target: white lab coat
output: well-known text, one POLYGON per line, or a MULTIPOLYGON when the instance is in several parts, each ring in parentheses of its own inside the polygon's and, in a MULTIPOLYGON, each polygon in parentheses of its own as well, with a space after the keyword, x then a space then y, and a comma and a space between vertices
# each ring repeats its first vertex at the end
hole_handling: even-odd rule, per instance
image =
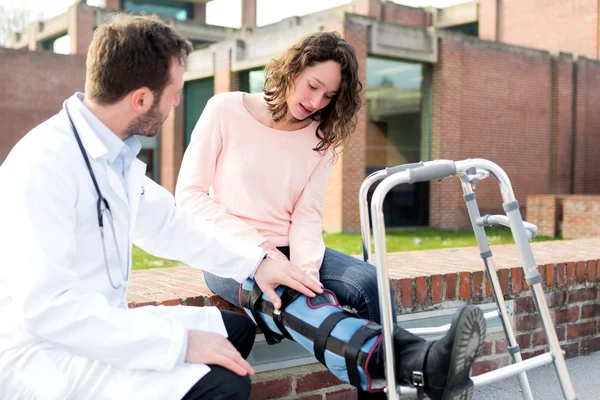
MULTIPOLYGON (((33 399, 54 400, 77 399, 180 399, 210 369, 206 365, 178 364, 188 328, 226 333, 220 314, 214 307, 146 307, 128 310, 126 288, 113 289, 109 282, 104 262, 96 210, 97 195, 77 144, 65 109, 30 132, 18 143, 0 168, 0 399, 33 399)), ((175 207, 171 194, 145 176, 145 164, 135 159, 128 172, 129 199, 118 176, 106 163, 107 150, 78 111, 81 101, 73 95, 66 103, 88 154, 101 191, 111 207, 123 266, 129 266, 132 241, 154 255, 179 260, 218 275, 242 281, 251 274, 263 254, 261 249, 244 243, 175 207)), ((120 280, 119 262, 110 233, 106 241, 110 269, 115 282, 120 280)))

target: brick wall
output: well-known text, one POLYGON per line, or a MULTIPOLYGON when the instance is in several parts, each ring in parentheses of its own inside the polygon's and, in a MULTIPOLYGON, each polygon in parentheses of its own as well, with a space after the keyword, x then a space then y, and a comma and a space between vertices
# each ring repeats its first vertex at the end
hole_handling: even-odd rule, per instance
POLYGON ((426 27, 430 25, 431 19, 428 12, 421 8, 413 8, 390 2, 382 3, 383 11, 383 21, 391 23, 414 27, 426 27))
POLYGON ((564 198, 563 203, 563 210, 562 233, 563 238, 570 239, 574 239, 590 237, 596 237, 600 236, 600 196, 569 196, 564 198))
MULTIPOLYGON (((549 185, 551 114, 551 78, 550 57, 548 53, 502 45, 455 34, 444 34, 439 46, 439 62, 433 66, 432 133, 432 158, 459 160, 469 158, 483 158, 493 161, 505 170, 511 180, 517 198, 523 206, 527 194, 548 193, 549 185)), ((469 222, 458 179, 448 179, 439 184, 431 183, 430 222, 432 226, 447 228, 468 227, 469 222)), ((477 185, 478 202, 482 213, 502 213, 499 189, 494 179, 487 179, 477 185)))
MULTIPOLYGON (((365 177, 366 160, 367 120, 368 122, 367 107, 363 106, 358 112, 356 129, 346 147, 341 154, 340 161, 342 165, 342 229, 346 232, 360 232, 360 218, 358 202, 358 195, 361 184, 365 177)), ((361 94, 361 102, 366 105, 366 75, 368 48, 367 26, 346 21, 344 28, 344 39, 354 47, 359 65, 359 79, 365 86, 361 94)))
POLYGON ((0 119, 2 123, 2 132, 0 136, 0 164, 2 163, 13 146, 29 131, 61 110, 63 101, 77 91, 83 91, 85 78, 85 55, 60 55, 47 52, 32 52, 25 50, 17 50, 0 48, 0 92, 6 94, 0 97, 0 119))
POLYGON ((491 25, 495 25, 496 4, 497 0, 481 0, 480 17, 480 33, 484 33, 481 38, 498 40, 506 43, 533 48, 573 53, 592 58, 598 58, 598 17, 599 5, 597 0, 559 1, 535 0, 502 0, 500 4, 500 38, 494 38, 488 35, 495 30, 491 25))
POLYGON ((553 237, 561 236, 563 207, 563 201, 564 196, 550 195, 529 195, 526 199, 526 221, 535 224, 538 228, 538 235, 553 237))
POLYGON ((68 10, 68 29, 67 33, 70 37, 70 54, 79 54, 86 55, 92 40, 95 27, 95 10, 85 7, 72 6, 68 10))
POLYGON ((575 140, 574 183, 573 194, 600 194, 600 176, 598 172, 600 168, 600 142, 597 136, 597 130, 600 125, 600 113, 596 110, 600 100, 600 62, 581 58, 577 62, 576 113, 575 117, 576 123, 575 140))

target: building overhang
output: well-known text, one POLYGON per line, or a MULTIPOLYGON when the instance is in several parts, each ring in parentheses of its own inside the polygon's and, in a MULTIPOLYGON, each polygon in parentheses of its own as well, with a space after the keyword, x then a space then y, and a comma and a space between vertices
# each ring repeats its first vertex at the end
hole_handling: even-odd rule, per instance
POLYGON ((433 16, 433 23, 436 28, 443 28, 477 22, 478 20, 478 2, 473 1, 442 8, 433 8, 429 9, 433 16))

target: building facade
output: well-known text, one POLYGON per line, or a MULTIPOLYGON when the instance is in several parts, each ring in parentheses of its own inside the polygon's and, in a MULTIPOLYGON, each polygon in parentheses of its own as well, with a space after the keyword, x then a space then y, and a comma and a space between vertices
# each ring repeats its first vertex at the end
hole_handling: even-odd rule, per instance
MULTIPOLYGON (((83 57, 90 43, 94 28, 116 9, 159 13, 190 39, 196 49, 190 56, 185 75, 186 82, 182 105, 172 111, 157 139, 146 141, 141 156, 153 177, 170 190, 174 190, 179 167, 193 127, 209 98, 219 92, 241 90, 249 92, 262 91, 265 64, 304 35, 317 31, 335 30, 341 33, 357 52, 364 89, 356 131, 337 161, 328 183, 323 226, 328 232, 359 231, 358 192, 361 182, 369 173, 389 166, 432 159, 488 158, 506 169, 522 206, 527 194, 572 193, 591 194, 600 192, 600 177, 596 176, 600 143, 596 138, 596 106, 600 85, 600 66, 598 59, 598 4, 579 1, 574 9, 544 10, 547 16, 555 18, 559 28, 568 13, 571 23, 585 27, 586 44, 564 27, 563 35, 551 33, 545 26, 531 25, 538 10, 559 7, 541 1, 481 0, 443 9, 412 8, 380 0, 355 0, 346 5, 300 17, 292 17, 264 27, 256 27, 257 0, 242 0, 242 28, 236 29, 206 25, 206 1, 106 0, 101 8, 75 5, 65 14, 32 26, 12 38, 11 47, 16 49, 49 50, 56 39, 68 34, 74 56, 42 55, 43 51, 36 51, 26 66, 50 56, 77 71, 56 79, 56 69, 45 68, 35 86, 49 88, 51 83, 73 91, 83 89, 83 57)), ((446 228, 462 228, 469 224, 458 179, 448 179, 438 182, 398 186, 386 197, 385 214, 387 227, 427 225, 446 228)), ((489 179, 477 185, 478 201, 483 212, 497 213, 502 210, 497 185, 489 179)), ((0 70, 13 75, 22 70, 24 51, 6 50, 0 60, 0 70)), ((15 133, 2 147, 34 126, 35 117, 9 125, 15 133)), ((60 97, 44 103, 58 107, 65 96, 60 97)), ((6 118, 16 106, 7 101, 6 118)), ((23 87, 17 96, 32 97, 23 87)), ((22 101, 21 112, 32 102, 22 101)))

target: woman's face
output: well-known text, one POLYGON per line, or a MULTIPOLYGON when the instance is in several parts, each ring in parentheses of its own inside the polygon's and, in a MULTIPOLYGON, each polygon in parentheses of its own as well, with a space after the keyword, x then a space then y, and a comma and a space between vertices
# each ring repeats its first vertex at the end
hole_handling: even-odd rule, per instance
POLYGON ((330 103, 333 97, 339 91, 342 77, 340 64, 334 61, 330 60, 306 68, 294 81, 294 90, 287 100, 288 109, 290 114, 297 120, 303 120, 307 118, 312 114, 324 108, 330 103))

